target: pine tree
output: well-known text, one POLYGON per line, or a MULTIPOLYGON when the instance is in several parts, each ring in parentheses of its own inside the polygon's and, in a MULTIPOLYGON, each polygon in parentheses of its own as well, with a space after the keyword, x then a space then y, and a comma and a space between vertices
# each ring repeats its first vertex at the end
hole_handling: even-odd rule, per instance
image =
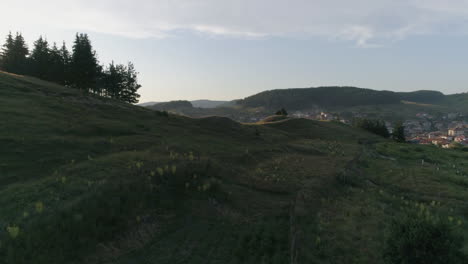
POLYGON ((8 72, 12 72, 13 68, 13 58, 14 40, 11 32, 10 32, 7 37, 5 43, 2 48, 0 52, 0 69, 1 69, 8 72))
POLYGON ((118 65, 116 66, 113 61, 103 73, 103 81, 102 83, 104 91, 104 94, 109 97, 119 99, 119 95, 123 85, 122 66, 123 65, 118 65))
POLYGON ((17 33, 13 43, 13 49, 12 68, 11 72, 19 74, 25 74, 27 71, 28 60, 27 57, 29 53, 29 51, 25 41, 21 33, 17 33))
POLYGON ((138 82, 137 78, 138 74, 135 69, 133 63, 129 62, 124 73, 124 87, 121 93, 120 99, 125 102, 132 103, 138 103, 140 95, 137 92, 140 87, 141 89, 141 85, 138 82))
POLYGON ((103 81, 102 81, 106 96, 126 102, 131 103, 137 103, 140 96, 137 91, 142 85, 138 84, 137 77, 138 73, 135 71, 134 66, 130 61, 127 66, 120 64, 116 65, 112 62, 103 73, 103 81))
POLYGON ((29 59, 30 61, 30 74, 36 77, 47 80, 52 80, 53 78, 50 73, 51 61, 51 53, 49 49, 49 45, 47 40, 40 36, 40 38, 34 42, 34 46, 29 59))
POLYGON ((71 83, 71 61, 72 59, 70 53, 67 48, 65 42, 63 42, 62 46, 59 52, 60 52, 61 63, 62 65, 62 70, 61 74, 60 83, 64 85, 70 85, 71 83))
POLYGON ((63 65, 60 51, 57 46, 55 42, 52 47, 49 51, 49 63, 47 75, 47 79, 54 82, 59 83, 63 83, 64 75, 64 65, 63 65))
POLYGON ((392 137, 395 141, 400 142, 406 142, 405 133, 405 127, 404 127, 402 122, 395 123, 392 135, 392 137))
POLYGON ((389 138, 390 136, 390 134, 384 121, 382 120, 378 120, 377 123, 377 134, 385 138, 389 138))
POLYGON ((92 46, 87 34, 77 34, 73 47, 73 51, 71 63, 71 77, 72 85, 77 88, 85 91, 90 92, 98 93, 97 85, 97 81, 99 73, 99 69, 98 61, 96 57, 96 52, 92 48, 92 46))

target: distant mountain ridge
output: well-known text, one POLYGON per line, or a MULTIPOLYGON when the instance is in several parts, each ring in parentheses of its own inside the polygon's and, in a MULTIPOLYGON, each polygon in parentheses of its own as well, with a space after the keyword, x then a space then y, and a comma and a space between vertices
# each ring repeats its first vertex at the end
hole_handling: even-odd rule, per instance
POLYGON ((227 107, 240 106, 248 108, 261 108, 273 110, 281 108, 286 108, 290 110, 303 110, 318 107, 324 108, 361 106, 399 104, 403 101, 407 101, 426 104, 441 103, 448 97, 439 91, 423 90, 407 92, 382 91, 364 88, 345 86, 327 86, 329 87, 305 88, 295 88, 270 90, 258 93, 239 100, 227 101, 200 100, 188 101, 184 100, 164 102, 150 102, 139 104, 141 106, 150 107, 154 109, 169 109, 192 108, 212 109, 220 107, 227 107))
POLYGON ((183 100, 178 100, 180 101, 174 101, 159 103, 153 105, 147 106, 152 109, 164 111, 168 111, 178 109, 189 109, 193 108, 193 106, 191 102, 183 100))
MULTIPOLYGON (((190 102, 193 107, 198 108, 214 108, 226 105, 228 105, 232 102, 228 101, 212 100, 203 99, 199 99, 201 100, 197 100, 189 101, 184 100, 182 101, 190 102)), ((160 104, 165 104, 173 102, 178 102, 176 101, 170 101, 168 102, 148 102, 139 104, 137 105, 147 107, 154 106, 160 104)))
MULTIPOLYGON (((204 108, 190 101, 176 101, 154 104, 146 107, 154 110, 165 111, 191 117, 222 116, 241 122, 251 123, 260 121, 274 113, 279 109, 284 108, 295 115, 312 117, 322 112, 330 112, 346 119, 352 119, 355 115, 394 121, 399 120, 408 120, 423 112, 440 118, 449 113, 457 113, 468 116, 468 93, 446 95, 439 91, 423 90, 408 92, 382 91, 355 87, 348 87, 332 86, 328 87, 280 89, 265 91, 245 98, 231 101, 217 105, 220 101, 210 105, 205 105, 205 107, 216 105, 216 107, 204 108)), ((203 102, 210 100, 199 100, 203 102)))
POLYGON ((218 101, 202 99, 203 100, 197 100, 191 101, 193 107, 202 108, 215 108, 223 105, 227 103, 229 103, 229 101, 218 101))
POLYGON ((418 90, 420 91, 408 92, 397 92, 399 93, 396 93, 400 95, 402 100, 421 103, 437 103, 442 101, 447 97, 443 93, 438 91, 424 90, 418 90))
POLYGON ((442 92, 422 90, 424 91, 406 92, 380 91, 369 89, 353 87, 343 87, 333 86, 331 87, 303 88, 281 89, 262 92, 238 101, 238 104, 247 107, 255 108, 256 107, 263 107, 269 109, 278 109, 283 107, 292 110, 302 110, 312 108, 317 106, 322 107, 347 107, 371 105, 377 105, 398 104, 402 101, 411 101, 421 103, 430 103, 439 102, 445 99, 445 95, 442 92))

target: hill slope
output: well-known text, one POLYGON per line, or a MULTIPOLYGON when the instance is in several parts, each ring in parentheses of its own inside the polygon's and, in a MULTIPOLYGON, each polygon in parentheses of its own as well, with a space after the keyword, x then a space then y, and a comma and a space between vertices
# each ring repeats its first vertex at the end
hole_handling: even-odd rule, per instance
MULTIPOLYGON (((261 125, 243 125, 226 118, 217 117, 194 119, 171 115, 90 95, 31 78, 0 73, 0 144, 0 260, 8 263, 288 263, 292 257, 299 263, 380 263, 385 242, 385 230, 406 205, 440 203, 436 211, 450 211, 450 216, 464 223, 466 215, 468 156, 466 152, 392 143, 339 123, 293 119, 261 125)), ((466 228, 458 230, 466 236, 466 228)))

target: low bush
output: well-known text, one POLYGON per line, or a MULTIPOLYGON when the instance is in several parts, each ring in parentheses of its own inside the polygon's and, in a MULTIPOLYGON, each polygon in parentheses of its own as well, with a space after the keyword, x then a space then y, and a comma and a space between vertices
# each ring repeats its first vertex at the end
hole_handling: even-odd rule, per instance
POLYGON ((396 218, 391 225, 384 253, 384 258, 387 264, 434 264, 451 263, 449 264, 467 263, 467 258, 460 252, 463 245, 463 237, 456 234, 455 231, 461 225, 461 221, 454 221, 452 217, 442 218, 431 214, 429 210, 422 206, 417 212, 407 212, 404 216, 396 218))

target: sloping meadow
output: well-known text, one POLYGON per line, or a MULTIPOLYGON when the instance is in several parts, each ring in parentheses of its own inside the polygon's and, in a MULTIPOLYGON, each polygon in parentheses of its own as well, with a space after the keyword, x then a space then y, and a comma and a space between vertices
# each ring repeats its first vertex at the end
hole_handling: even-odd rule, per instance
POLYGON ((0 263, 321 263, 382 263, 392 220, 406 214, 410 208, 443 217, 456 230, 465 236, 466 188, 467 153, 394 143, 339 123, 294 119, 262 124, 244 125, 219 117, 193 119, 171 115, 94 96, 26 77, 13 76, 0 73, 0 119, 2 123, 0 133, 0 263))

